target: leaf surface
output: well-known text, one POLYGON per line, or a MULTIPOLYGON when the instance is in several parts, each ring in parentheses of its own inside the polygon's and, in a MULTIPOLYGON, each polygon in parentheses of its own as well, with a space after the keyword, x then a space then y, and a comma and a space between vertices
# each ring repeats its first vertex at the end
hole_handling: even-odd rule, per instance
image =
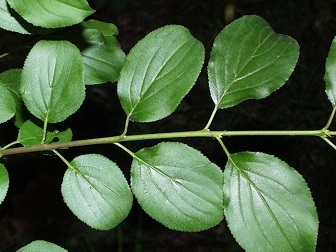
POLYGON ((172 113, 194 84, 201 70, 204 59, 204 46, 196 39, 195 39, 185 27, 176 25, 169 25, 153 31, 135 45, 128 55, 124 66, 121 71, 118 86, 118 94, 123 108, 130 120, 141 122, 155 121, 164 118, 172 113))
POLYGON ((136 153, 132 163, 131 174, 131 184, 133 192, 139 203, 146 213, 165 226, 171 229, 183 231, 199 231, 211 228, 223 220, 223 195, 222 191, 223 181, 223 174, 218 166, 212 163, 198 151, 184 144, 180 143, 166 142, 168 143, 161 143, 153 147, 140 150, 136 153))
POLYGON ((34 241, 18 250, 16 251, 19 252, 40 252, 44 251, 53 252, 66 252, 68 251, 55 244, 48 242, 40 240, 36 240, 38 241, 34 241))
POLYGON ((282 86, 283 86, 293 71, 298 59, 299 53, 299 44, 291 37, 275 33, 269 24, 263 18, 256 16, 245 16, 228 25, 222 30, 216 38, 211 53, 208 68, 209 83, 211 96, 215 104, 219 108, 225 108, 234 106, 248 99, 260 99, 268 96, 282 86))
POLYGON ((14 116, 16 111, 16 105, 15 100, 12 93, 11 92, 8 88, 0 83, 0 123, 6 122, 14 116))
POLYGON ((1 162, 0 165, 0 204, 2 203, 5 198, 6 195, 8 191, 9 185, 9 178, 8 173, 5 167, 1 162))
POLYGON ((126 218, 131 208, 133 198, 128 184, 122 172, 117 165, 105 157, 97 154, 88 154, 77 157, 70 163, 71 167, 66 172, 63 179, 61 191, 65 202, 72 212, 82 221, 94 228, 101 230, 106 230, 111 229, 117 225, 126 218))
POLYGON ((82 57, 78 48, 69 42, 65 41, 40 41, 32 48, 26 59, 22 73, 21 86, 21 96, 28 110, 35 116, 41 120, 52 123, 56 123, 64 120, 78 110, 84 100, 85 94, 85 88, 83 74, 83 64, 82 57))
POLYGON ((94 11, 90 7, 86 0, 81 0, 72 1, 64 0, 24 0, 26 1, 18 0, 8 0, 9 5, 18 13, 28 22, 36 26, 47 28, 59 28, 73 25, 82 22, 87 16, 91 15, 94 11))
POLYGON ((13 12, 8 5, 6 1, 7 0, 0 0, 0 26, 1 28, 9 31, 16 32, 23 34, 31 34, 17 18, 13 12))
POLYGON ((315 251, 318 229, 318 219, 314 203, 309 189, 306 183, 299 173, 284 162, 273 156, 262 153, 243 152, 231 155, 224 171, 224 213, 230 229, 237 242, 248 252, 279 251, 306 252, 315 251))
POLYGON ((326 83, 326 91, 328 98, 334 107, 335 105, 336 107, 336 36, 332 42, 329 53, 326 60, 326 70, 324 78, 326 83))

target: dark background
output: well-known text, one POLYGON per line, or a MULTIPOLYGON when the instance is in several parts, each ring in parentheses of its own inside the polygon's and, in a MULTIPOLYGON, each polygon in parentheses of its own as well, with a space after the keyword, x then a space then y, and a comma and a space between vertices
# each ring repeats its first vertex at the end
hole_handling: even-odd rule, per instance
MULTIPOLYGON (((235 107, 218 112, 211 129, 216 130, 281 130, 320 129, 325 125, 332 108, 325 94, 323 77, 325 61, 331 42, 336 34, 336 0, 295 0, 281 1, 271 0, 205 1, 197 0, 117 1, 91 1, 91 6, 98 10, 91 18, 116 24, 120 32, 118 38, 126 54, 134 46, 136 42, 152 30, 167 24, 180 24, 185 26, 205 45, 207 61, 215 37, 230 20, 249 14, 257 14, 267 20, 276 32, 290 35, 300 43, 301 55, 295 71, 286 85, 266 99, 246 101, 235 107), (233 11, 233 16, 226 14, 229 10, 233 11)), ((225 222, 207 231, 198 233, 185 233, 169 230, 149 218, 135 203, 130 214, 122 224, 113 230, 104 232, 93 230, 77 220, 63 203, 60 191, 60 186, 66 167, 57 157, 37 153, 6 157, 6 166, 10 175, 10 188, 7 196, 0 208, 0 252, 12 251, 36 239, 41 239, 56 243, 70 251, 198 251, 242 251, 227 228, 225 222)), ((230 152, 245 151, 260 151, 278 156, 300 172, 310 187, 318 210, 320 224, 317 251, 329 252, 336 251, 335 182, 336 152, 322 140, 314 137, 232 137, 223 139, 230 152)), ((58 126, 62 128, 71 127, 74 133, 74 139, 81 139, 117 135, 122 132, 125 116, 118 101, 115 84, 108 83, 103 85, 88 87, 86 101, 78 112, 58 126)), ((156 123, 141 124, 131 123, 129 133, 142 133, 196 130, 204 127, 213 109, 213 105, 208 90, 205 64, 204 69, 196 85, 174 114, 156 123)), ((113 146, 91 146, 71 149, 63 154, 70 160, 79 154, 100 153, 118 163, 128 178, 131 159, 123 152, 113 146)), ((210 139, 185 139, 184 142, 200 150, 214 162, 223 168, 226 161, 226 157, 216 142, 210 139)), ((31 37, 0 31, 0 54, 15 48, 25 42, 34 40, 31 37)), ((0 60, 1 72, 13 67, 21 67, 28 51, 20 51, 0 60)), ((0 145, 2 146, 16 139, 17 129, 10 123, 0 125, 0 145)), ((127 147, 134 151, 145 146, 151 146, 158 141, 127 143, 127 147)))

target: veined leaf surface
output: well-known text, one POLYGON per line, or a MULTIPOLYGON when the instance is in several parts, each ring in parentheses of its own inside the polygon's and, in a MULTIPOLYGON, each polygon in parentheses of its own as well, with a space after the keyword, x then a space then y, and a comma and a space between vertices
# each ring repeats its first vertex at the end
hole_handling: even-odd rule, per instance
POLYGON ((15 99, 13 96, 13 95, 9 89, 5 86, 0 84, 0 123, 2 123, 12 118, 15 114, 16 110, 16 106, 15 99))
POLYGON ((326 70, 324 80, 325 78, 326 86, 326 91, 328 98, 334 107, 335 105, 336 107, 336 36, 332 42, 328 56, 326 62, 326 70))
POLYGON ((0 163, 0 204, 2 203, 5 198, 6 195, 9 187, 9 178, 8 173, 4 165, 0 163))
POLYGON ((29 244, 16 251, 17 252, 40 252, 44 251, 53 252, 66 252, 68 251, 55 244, 48 242, 40 240, 38 240, 33 242, 32 242, 29 244))

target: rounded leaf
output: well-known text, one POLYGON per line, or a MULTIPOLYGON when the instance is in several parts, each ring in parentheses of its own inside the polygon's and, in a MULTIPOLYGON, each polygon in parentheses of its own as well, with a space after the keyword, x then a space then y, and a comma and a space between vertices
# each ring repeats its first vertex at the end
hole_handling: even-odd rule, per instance
POLYGON ((153 147, 143 149, 134 154, 135 156, 133 160, 131 171, 131 184, 133 192, 139 203, 146 213, 165 226, 171 229, 183 231, 199 231, 211 228, 223 220, 223 195, 222 191, 223 181, 223 174, 219 167, 212 163, 198 151, 182 143, 177 143, 169 142, 167 143, 161 143, 153 147))
POLYGON ((171 114, 193 86, 199 74, 203 64, 204 58, 204 48, 202 44, 190 34, 189 30, 182 26, 174 25, 169 25, 153 31, 135 45, 127 57, 126 62, 120 73, 120 78, 118 84, 118 94, 123 108, 130 120, 141 122, 155 121, 163 118, 171 114))
POLYGON ((59 246, 52 243, 40 240, 39 240, 32 242, 18 250, 16 251, 19 252, 40 252, 44 251, 53 252, 66 252, 68 251, 64 249, 59 246))
POLYGON ((18 0, 8 0, 9 5, 24 19, 28 22, 36 26, 47 28, 57 28, 69 26, 82 22, 87 16, 91 15, 94 11, 90 7, 86 0, 81 0, 72 1, 64 0, 24 0, 26 1, 18 0))
POLYGON ((335 37, 331 45, 326 62, 326 70, 324 78, 326 83, 326 91, 328 98, 334 107, 336 104, 336 37, 335 37))
POLYGON ((299 173, 289 166, 284 162, 273 156, 262 153, 243 152, 231 155, 224 171, 224 212, 230 229, 237 242, 248 252, 281 251, 304 252, 315 251, 318 229, 318 219, 314 202, 309 189, 306 183, 299 173))
POLYGON ((9 185, 9 178, 8 173, 4 165, 0 163, 0 204, 2 203, 5 198, 6 195, 8 191, 9 185))
POLYGON ((0 123, 2 123, 12 118, 15 114, 16 110, 16 106, 15 99, 13 96, 13 95, 9 89, 5 86, 0 84, 0 123))
POLYGON ((265 98, 285 84, 285 83, 293 71, 298 59, 299 53, 299 44, 291 37, 275 33, 269 24, 263 18, 256 16, 245 16, 228 25, 222 30, 216 38, 212 49, 208 66, 209 85, 212 99, 218 108, 225 108, 234 106, 248 99, 258 99, 265 98))
POLYGON ((0 0, 0 26, 1 28, 9 31, 16 32, 23 34, 30 34, 30 32, 18 21, 17 17, 13 16, 16 14, 12 12, 14 11, 10 11, 10 9, 8 5, 6 0, 0 0))
POLYGON ((78 48, 69 42, 65 41, 40 41, 32 48, 26 59, 22 73, 21 86, 21 95, 24 102, 29 111, 40 120, 54 123, 62 121, 77 111, 83 102, 85 95, 85 88, 83 74, 83 62, 82 57, 78 48))
POLYGON ((122 172, 115 163, 103 156, 95 154, 89 154, 76 157, 70 164, 71 166, 66 172, 63 179, 61 191, 65 202, 72 212, 82 221, 94 228, 101 230, 106 230, 111 229, 117 225, 126 218, 131 208, 133 198, 128 184, 122 172))

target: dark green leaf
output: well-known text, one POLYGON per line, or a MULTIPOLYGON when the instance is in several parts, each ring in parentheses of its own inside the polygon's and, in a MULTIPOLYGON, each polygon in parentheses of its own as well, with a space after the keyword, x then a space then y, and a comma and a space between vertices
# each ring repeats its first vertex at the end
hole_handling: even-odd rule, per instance
POLYGON ((15 114, 16 110, 16 106, 15 99, 13 96, 12 92, 5 86, 0 84, 0 123, 2 123, 12 118, 15 114))
POLYGON ((16 106, 15 121, 15 126, 20 127, 24 121, 24 115, 23 104, 20 95, 20 93, 19 88, 20 90, 21 77, 22 69, 10 69, 0 74, 0 85, 6 86, 11 92, 15 101, 16 106))
POLYGON ((38 240, 33 242, 32 242, 18 250, 16 251, 19 252, 66 252, 68 251, 52 243, 40 240, 38 240))
POLYGON ((29 111, 40 120, 54 123, 62 121, 77 111, 83 102, 85 95, 85 88, 83 76, 83 65, 82 56, 76 46, 66 41, 39 41, 32 49, 26 59, 22 73, 21 90, 21 95, 24 102, 29 111))
POLYGON ((18 13, 28 22, 36 26, 47 28, 57 28, 69 26, 82 22, 87 16, 91 15, 94 11, 90 7, 86 0, 81 0, 72 1, 62 0, 55 0, 51 1, 41 0, 8 0, 9 5, 18 13))
POLYGON ((17 19, 14 15, 12 11, 10 11, 10 9, 6 1, 7 0, 0 0, 0 26, 1 28, 9 31, 16 32, 24 34, 30 34, 30 33, 17 19))
POLYGON ((204 49, 202 44, 190 34, 190 32, 184 27, 176 25, 169 25, 152 32, 136 44, 127 57, 126 62, 120 73, 120 78, 118 84, 118 95, 121 101, 123 107, 130 120, 141 122, 155 121, 163 118, 171 114, 189 91, 195 82, 201 70, 204 59, 204 49))
POLYGON ((329 53, 326 62, 326 70, 324 80, 325 78, 326 86, 326 92, 329 99, 333 106, 336 106, 336 37, 335 37, 331 45, 329 53))
POLYGON ((70 163, 71 167, 65 173, 62 185, 62 194, 65 202, 72 212, 81 220, 96 229, 105 230, 111 229, 117 225, 127 217, 132 205, 132 194, 128 184, 123 174, 117 165, 108 159, 100 155, 94 154, 90 154, 77 157, 70 163))
POLYGON ((131 173, 131 183, 133 192, 144 211, 156 220, 171 229, 183 231, 199 231, 207 229, 216 225, 223 220, 223 195, 222 191, 223 183, 223 174, 219 168, 198 151, 182 143, 161 143, 153 147, 143 149, 136 153, 132 164, 131 173))
POLYGON ((265 98, 285 84, 285 83, 293 71, 298 59, 299 53, 299 47, 296 41, 291 37, 275 33, 269 24, 263 18, 256 16, 244 16, 225 27, 216 38, 211 53, 208 69, 209 81, 211 96, 215 104, 219 108, 225 108, 234 106, 248 99, 258 99, 265 98))
MULTIPOLYGON (((42 126, 39 126, 35 123, 29 120, 28 119, 21 127, 19 131, 18 138, 17 140, 25 147, 37 145, 42 143, 43 137, 43 130, 42 126)), ((60 132, 58 130, 49 128, 47 132, 46 137, 43 143, 47 144, 53 142, 66 142, 71 141, 72 137, 72 133, 71 129, 68 129, 64 131, 60 132)))
POLYGON ((289 166, 284 162, 273 156, 261 153, 242 152, 231 155, 224 171, 224 212, 230 229, 239 244, 248 252, 280 251, 305 252, 315 251, 318 229, 318 219, 314 203, 309 189, 306 183, 299 173, 289 166))
POLYGON ((6 195, 9 187, 9 178, 8 173, 4 165, 0 163, 0 204, 2 203, 5 198, 6 195))

